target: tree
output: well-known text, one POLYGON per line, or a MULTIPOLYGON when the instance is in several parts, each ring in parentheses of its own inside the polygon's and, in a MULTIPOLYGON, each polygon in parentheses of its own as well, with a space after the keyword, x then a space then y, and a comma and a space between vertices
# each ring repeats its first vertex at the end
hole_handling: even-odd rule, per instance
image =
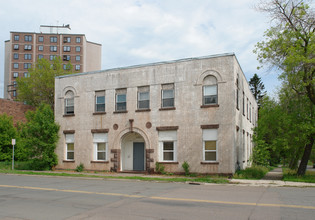
POLYGON ((315 32, 315 17, 314 10, 302 0, 264 0, 256 7, 262 11, 268 13, 272 20, 273 26, 266 31, 264 36, 265 40, 256 44, 255 52, 257 53, 259 62, 263 65, 267 65, 278 68, 282 72, 279 78, 285 82, 287 86, 299 96, 299 99, 305 100, 304 104, 310 107, 309 116, 306 120, 311 119, 308 127, 303 131, 306 135, 308 140, 304 147, 304 151, 297 174, 300 175, 305 175, 306 168, 314 143, 315 132, 314 123, 315 125, 314 116, 315 94, 315 82, 314 78, 315 70, 315 32))
POLYGON ((255 73, 253 77, 250 79, 249 83, 251 91, 252 92, 254 96, 256 101, 257 101, 258 107, 262 106, 261 105, 262 99, 264 96, 266 92, 264 91, 265 89, 265 87, 261 80, 261 78, 255 73))
POLYGON ((16 139, 17 137, 17 131, 13 124, 13 122, 12 117, 7 116, 6 114, 2 114, 1 116, 0 114, 0 161, 10 161, 12 158, 12 139, 16 139))
POLYGON ((45 104, 41 104, 36 111, 32 112, 31 111, 26 113, 27 122, 22 126, 21 131, 21 136, 23 144, 28 153, 31 160, 31 168, 37 170, 41 170, 50 169, 57 164, 57 156, 54 151, 59 137, 58 136, 59 126, 54 121, 54 114, 52 110, 49 105, 45 104))
POLYGON ((22 101, 34 106, 38 107, 42 103, 49 104, 53 110, 54 108, 54 99, 55 77, 61 75, 70 74, 72 70, 72 66, 70 62, 66 66, 66 70, 64 70, 60 57, 54 59, 52 63, 45 59, 39 59, 33 67, 29 69, 29 77, 19 78, 17 80, 18 101, 22 101))

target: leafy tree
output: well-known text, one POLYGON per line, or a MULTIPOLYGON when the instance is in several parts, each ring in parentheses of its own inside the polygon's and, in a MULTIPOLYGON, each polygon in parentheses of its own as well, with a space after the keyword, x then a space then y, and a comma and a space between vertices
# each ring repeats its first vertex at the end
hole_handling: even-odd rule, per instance
POLYGON ((17 137, 17 131, 13 124, 13 122, 12 117, 7 116, 6 114, 2 114, 1 116, 0 114, 0 161, 11 161, 12 159, 12 139, 16 139, 17 137))
POLYGON ((61 75, 70 74, 72 70, 72 66, 69 62, 65 71, 63 68, 63 64, 59 56, 58 58, 54 59, 52 63, 46 59, 39 59, 33 67, 29 69, 29 77, 19 78, 18 77, 17 82, 18 100, 22 101, 34 106, 38 107, 42 103, 49 104, 53 110, 54 108, 54 99, 55 77, 61 75))
POLYGON ((255 73, 253 77, 250 79, 249 83, 251 91, 252 92, 254 96, 256 101, 257 101, 259 108, 261 105, 262 99, 264 96, 266 92, 264 91, 265 89, 265 87, 259 76, 255 73))
POLYGON ((21 131, 21 136, 23 144, 29 155, 29 158, 31 158, 31 169, 41 170, 50 169, 57 164, 57 156, 54 151, 59 137, 58 136, 59 126, 54 121, 54 114, 52 110, 49 105, 45 104, 41 104, 36 111, 32 112, 27 112, 26 116, 27 122, 22 126, 21 131))
POLYGON ((302 120, 311 120, 301 133, 306 136, 307 141, 304 147, 300 165, 297 174, 300 175, 305 175, 306 168, 314 143, 315 132, 314 125, 315 123, 314 118, 315 92, 315 82, 314 78, 315 70, 315 58, 314 54, 315 48, 315 17, 314 10, 302 0, 264 0, 256 7, 260 10, 269 14, 273 22, 273 26, 266 31, 264 36, 265 40, 261 42, 257 43, 255 51, 258 55, 258 59, 262 65, 267 65, 278 68, 282 72, 279 78, 285 82, 287 87, 296 93, 303 102, 304 106, 309 106, 309 117, 302 120))

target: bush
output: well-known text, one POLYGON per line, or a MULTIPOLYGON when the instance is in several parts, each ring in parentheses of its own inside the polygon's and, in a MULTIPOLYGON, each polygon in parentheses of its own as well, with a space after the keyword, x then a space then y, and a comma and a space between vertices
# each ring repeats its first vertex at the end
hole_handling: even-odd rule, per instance
POLYGON ((190 175, 189 166, 189 165, 187 161, 184 161, 183 165, 182 163, 182 168, 183 168, 185 172, 185 176, 189 176, 190 175))
POLYGON ((83 163, 79 163, 81 164, 77 166, 75 170, 77 171, 75 172, 82 172, 84 169, 84 164, 83 163))
POLYGON ((240 170, 235 173, 233 177, 237 179, 260 179, 264 177, 269 170, 267 167, 261 166, 251 166, 253 167, 249 167, 244 170, 240 170))
POLYGON ((165 166, 160 164, 157 162, 155 164, 155 169, 157 173, 163 174, 167 173, 165 171, 165 166))

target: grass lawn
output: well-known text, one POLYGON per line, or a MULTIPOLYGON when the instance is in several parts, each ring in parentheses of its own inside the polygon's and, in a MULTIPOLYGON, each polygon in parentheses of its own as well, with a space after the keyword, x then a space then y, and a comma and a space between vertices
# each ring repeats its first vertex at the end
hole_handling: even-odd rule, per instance
POLYGON ((288 168, 283 168, 283 180, 285 181, 300 182, 315 183, 315 171, 306 171, 306 174, 303 176, 297 176, 296 172, 298 171, 294 170, 291 170, 288 168))
POLYGON ((262 179, 266 174, 268 172, 274 168, 271 167, 269 168, 261 166, 252 166, 252 167, 245 168, 247 169, 237 171, 233 176, 234 179, 250 179, 255 180, 262 179))
POLYGON ((79 177, 101 178, 106 179, 127 179, 147 181, 152 181, 175 182, 192 182, 199 183, 197 182, 208 183, 229 183, 227 177, 215 176, 200 176, 194 177, 174 176, 168 176, 166 177, 162 175, 157 175, 153 177, 152 176, 148 177, 144 176, 129 176, 109 175, 111 174, 103 175, 99 175, 95 171, 93 174, 85 171, 83 172, 49 172, 33 171, 19 170, 18 167, 27 167, 27 162, 19 162, 15 163, 15 170, 11 170, 11 162, 0 162, 0 173, 24 174, 27 175, 37 175, 56 176, 79 177))

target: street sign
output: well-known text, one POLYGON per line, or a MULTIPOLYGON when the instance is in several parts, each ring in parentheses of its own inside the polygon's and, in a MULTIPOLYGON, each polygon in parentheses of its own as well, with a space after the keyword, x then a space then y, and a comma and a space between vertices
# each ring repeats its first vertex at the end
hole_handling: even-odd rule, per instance
POLYGON ((16 141, 16 139, 12 139, 12 145, 15 145, 16 141))

